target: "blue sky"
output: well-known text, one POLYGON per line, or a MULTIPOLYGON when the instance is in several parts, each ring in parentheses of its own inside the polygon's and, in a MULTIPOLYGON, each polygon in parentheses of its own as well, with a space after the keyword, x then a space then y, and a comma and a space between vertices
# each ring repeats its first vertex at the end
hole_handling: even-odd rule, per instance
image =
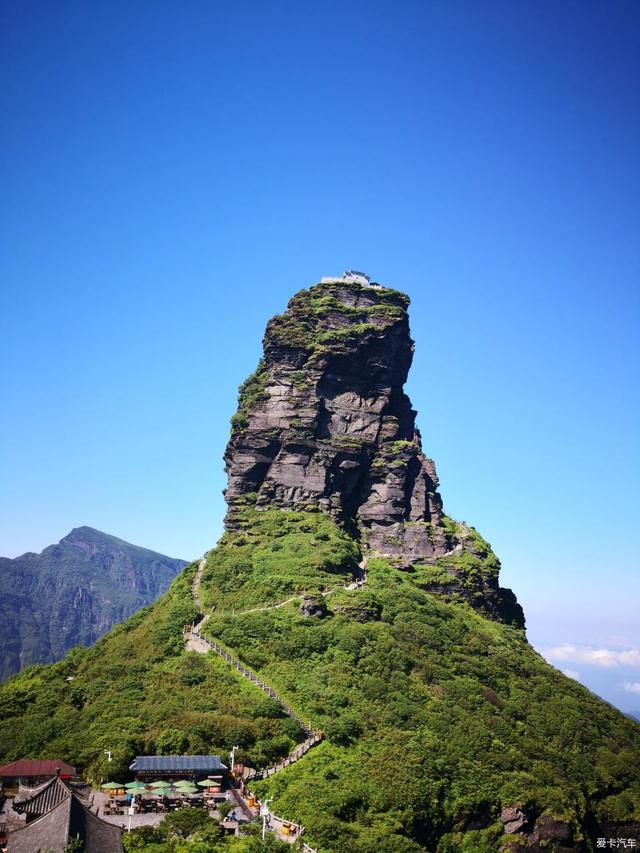
POLYGON ((8 556, 42 548, 84 523, 174 556, 193 558, 211 546, 221 532, 224 446, 239 384, 257 363, 265 323, 300 288, 352 265, 409 294, 416 355, 409 385, 427 452, 437 460, 447 512, 479 527, 503 560, 503 583, 513 587, 526 608, 530 638, 550 659, 626 710, 640 709, 637 548, 638 480, 638 308, 640 173, 640 6, 635 2, 338 2, 23 3, 6 0, 0 10, 0 214, 3 239, 0 247, 2 380, 0 552, 8 556))

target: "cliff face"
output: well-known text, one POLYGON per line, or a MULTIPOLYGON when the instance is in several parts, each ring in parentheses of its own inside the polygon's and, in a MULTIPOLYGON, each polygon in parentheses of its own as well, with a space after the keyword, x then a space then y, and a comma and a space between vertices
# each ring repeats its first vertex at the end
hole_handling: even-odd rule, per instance
POLYGON ((0 681, 30 664, 57 661, 74 645, 89 645, 113 626, 156 598, 166 590, 170 582, 187 563, 133 545, 88 527, 81 527, 73 530, 58 543, 43 550, 40 554, 28 553, 14 559, 0 558, 0 681))
POLYGON ((318 508, 359 537, 367 552, 390 558, 396 565, 409 569, 432 567, 432 574, 425 574, 425 588, 436 593, 461 595, 492 618, 524 626, 524 616, 512 593, 498 586, 498 563, 487 544, 474 530, 453 522, 444 514, 434 462, 425 456, 411 403, 403 389, 412 361, 414 345, 409 333, 408 296, 393 290, 348 283, 321 284, 294 295, 285 313, 273 318, 266 327, 263 357, 255 373, 241 386, 238 412, 232 420, 232 434, 224 456, 228 475, 226 527, 234 530, 239 512, 246 507, 298 509, 318 508))

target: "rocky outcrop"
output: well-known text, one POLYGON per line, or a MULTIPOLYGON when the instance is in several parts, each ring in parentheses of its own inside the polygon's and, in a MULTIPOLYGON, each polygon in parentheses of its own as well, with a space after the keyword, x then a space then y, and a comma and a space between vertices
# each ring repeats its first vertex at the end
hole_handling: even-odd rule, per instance
POLYGON ((300 606, 300 614, 305 617, 324 618, 327 614, 327 606, 322 596, 305 595, 300 606))
POLYGON ((125 619, 141 607, 152 602, 161 594, 186 563, 133 545, 89 527, 81 527, 73 530, 57 544, 50 546, 39 553, 27 553, 14 559, 0 558, 0 681, 30 664, 52 662, 60 659, 73 646, 91 644, 115 624, 125 619))
POLYGON ((554 851, 558 853, 587 849, 586 844, 574 838, 574 829, 570 823, 545 812, 536 816, 536 810, 530 805, 504 807, 500 815, 500 820, 503 825, 505 836, 509 837, 500 844, 500 853, 543 853, 543 851, 554 851))
MULTIPOLYGON (((285 313, 269 321, 264 338, 264 355, 255 373, 241 386, 238 411, 232 420, 232 434, 224 456, 228 475, 226 527, 235 529, 239 511, 250 504, 258 510, 270 507, 322 510, 360 537, 365 548, 390 559, 399 566, 432 565, 467 547, 455 524, 444 515, 434 462, 423 454, 421 436, 415 424, 416 413, 403 389, 412 361, 414 346, 409 333, 408 297, 394 290, 337 281, 300 291, 291 300, 285 313)), ((522 619, 513 617, 513 597, 492 578, 485 589, 491 601, 485 610, 494 619, 508 611, 513 624, 524 624, 522 619)))

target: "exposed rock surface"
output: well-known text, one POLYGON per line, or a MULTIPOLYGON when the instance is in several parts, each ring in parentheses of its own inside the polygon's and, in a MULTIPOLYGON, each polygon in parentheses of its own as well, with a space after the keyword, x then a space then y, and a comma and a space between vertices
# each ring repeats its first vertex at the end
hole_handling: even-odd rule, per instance
POLYGON ((0 558, 0 679, 4 680, 28 664, 55 662, 74 646, 91 644, 115 624, 125 619, 141 607, 156 600, 186 563, 131 544, 88 527, 81 527, 73 530, 57 544, 48 547, 39 554, 27 553, 14 559, 0 558))
POLYGON ((521 830, 527 823, 529 819, 527 815, 523 809, 519 807, 504 807, 500 815, 500 819, 504 826, 504 830, 505 834, 513 834, 521 830))
POLYGON ((307 617, 324 618, 327 614, 327 609, 326 604, 321 596, 304 596, 300 608, 301 615, 307 617))
MULTIPOLYGON (((241 386, 238 412, 232 420, 232 434, 224 456, 228 475, 226 526, 233 530, 237 508, 251 504, 258 508, 319 508, 360 536, 364 546, 404 567, 435 566, 466 553, 474 554, 474 538, 444 515, 434 462, 425 456, 411 403, 403 389, 412 361, 414 346, 409 330, 407 296, 392 289, 337 283, 318 285, 298 293, 290 301, 286 312, 269 321, 264 339, 264 355, 255 373, 241 386)), ((523 626, 525 620, 513 594, 498 587, 497 563, 481 585, 471 590, 474 605, 492 617, 523 626)), ((455 565, 449 584, 435 584, 433 592, 468 595, 466 580, 461 589, 455 565)))

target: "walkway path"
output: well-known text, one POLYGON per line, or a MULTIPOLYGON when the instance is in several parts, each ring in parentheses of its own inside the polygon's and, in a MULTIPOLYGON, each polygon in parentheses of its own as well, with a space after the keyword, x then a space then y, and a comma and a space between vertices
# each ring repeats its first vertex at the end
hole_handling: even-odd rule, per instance
MULTIPOLYGON (((308 595, 320 595, 325 598, 333 594, 340 589, 351 591, 359 589, 365 584, 367 579, 365 570, 366 564, 366 557, 359 565, 362 573, 358 578, 348 584, 339 587, 329 588, 316 592, 312 591, 308 592, 304 590, 282 601, 272 604, 258 606, 243 610, 231 609, 231 615, 236 616, 241 616, 253 613, 266 611, 283 607, 308 595)), ((200 564, 194 580, 194 588, 197 580, 198 587, 200 582, 206 557, 200 564)), ((194 592, 194 598, 199 609, 202 609, 200 604, 199 597, 196 601, 194 592)), ((207 615, 199 624, 210 617, 207 615)), ((224 614, 224 609, 220 614, 224 614)))
MULTIPOLYGON (((258 688, 279 704, 285 713, 299 724, 306 737, 288 756, 270 767, 262 768, 246 779, 247 783, 253 780, 265 779, 287 767, 299 760, 322 739, 322 733, 314 730, 283 700, 277 692, 215 640, 204 636, 201 631, 209 619, 213 610, 205 615, 200 596, 200 587, 207 558, 206 554, 199 564, 192 585, 192 594, 193 600, 200 614, 199 620, 184 628, 185 645, 187 650, 205 654, 211 651, 215 652, 258 688)), ((237 616, 279 608, 302 598, 306 593, 299 593, 283 601, 274 604, 261 606, 233 613, 237 616)), ((359 565, 361 573, 357 579, 341 588, 347 590, 355 590, 361 588, 366 582, 366 556, 359 565)), ((319 594, 325 597, 335 592, 336 588, 323 591, 319 594)), ((305 850, 312 850, 305 843, 305 850)), ((234 789, 236 800, 239 796, 234 789)), ((300 827, 300 834, 305 830, 300 827)), ((244 804, 245 811, 249 808, 244 804)), ((282 823, 285 819, 278 818, 282 823)))
POLYGON ((201 614, 203 610, 199 592, 202 578, 207 559, 207 555, 206 553, 199 563, 192 585, 192 595, 194 602, 201 614))

